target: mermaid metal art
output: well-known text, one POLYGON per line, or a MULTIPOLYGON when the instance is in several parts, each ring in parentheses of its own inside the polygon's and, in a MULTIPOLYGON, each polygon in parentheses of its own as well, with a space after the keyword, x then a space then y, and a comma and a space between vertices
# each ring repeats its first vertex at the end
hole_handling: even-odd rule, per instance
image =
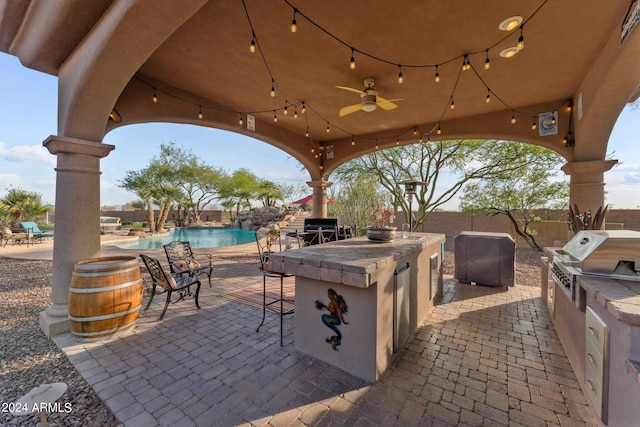
POLYGON ((347 304, 342 296, 337 294, 335 290, 329 287, 328 292, 329 303, 326 305, 318 300, 315 301, 315 305, 318 310, 325 309, 330 313, 321 315, 322 322, 336 334, 326 338, 326 342, 330 344, 333 350, 337 352, 337 347, 341 345, 342 334, 341 333, 337 326, 343 323, 347 326, 348 322, 344 318, 344 314, 346 314, 348 310, 347 304))

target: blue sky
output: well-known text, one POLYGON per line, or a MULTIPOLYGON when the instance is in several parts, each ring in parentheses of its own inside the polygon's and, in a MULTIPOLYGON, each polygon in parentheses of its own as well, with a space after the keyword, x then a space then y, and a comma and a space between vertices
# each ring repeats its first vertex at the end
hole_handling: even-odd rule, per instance
MULTIPOLYGON (((135 195, 117 187, 127 170, 140 170, 148 164, 150 157, 158 155, 160 143, 174 142, 201 157, 206 164, 232 171, 241 168, 248 168, 261 178, 283 183, 303 183, 309 180, 308 174, 301 170, 298 162, 282 151, 265 143, 237 134, 198 126, 157 123, 121 127, 109 133, 102 142, 115 145, 116 149, 101 161, 101 205, 119 205, 136 199, 135 195)), ((0 52, 0 196, 5 196, 7 187, 11 186, 42 193, 44 203, 55 203, 55 158, 41 144, 50 135, 57 135, 57 78, 23 67, 15 57, 0 52)), ((621 164, 605 174, 607 203, 618 209, 640 208, 640 110, 633 111, 628 106, 621 115, 611 136, 608 150, 621 164)), ((456 210, 458 202, 453 200, 446 208, 456 210)))

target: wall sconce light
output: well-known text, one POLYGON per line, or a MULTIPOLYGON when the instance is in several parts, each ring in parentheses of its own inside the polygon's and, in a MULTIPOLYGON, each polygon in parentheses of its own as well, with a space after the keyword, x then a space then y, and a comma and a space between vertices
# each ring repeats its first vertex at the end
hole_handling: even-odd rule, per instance
POLYGON ((121 116, 115 108, 114 108, 110 114, 109 115, 109 120, 115 123, 119 123, 122 121, 122 117, 121 116))

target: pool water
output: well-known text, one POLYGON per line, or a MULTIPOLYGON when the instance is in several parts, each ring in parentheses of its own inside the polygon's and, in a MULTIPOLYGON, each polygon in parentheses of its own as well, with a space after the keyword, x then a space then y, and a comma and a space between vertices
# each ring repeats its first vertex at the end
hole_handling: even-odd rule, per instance
POLYGON ((115 246, 122 249, 161 249, 164 245, 173 241, 189 241, 192 248, 202 248, 223 247, 243 244, 255 242, 255 232, 230 228, 182 228, 171 230, 168 235, 157 236, 146 238, 141 238, 136 241, 114 243, 115 246))

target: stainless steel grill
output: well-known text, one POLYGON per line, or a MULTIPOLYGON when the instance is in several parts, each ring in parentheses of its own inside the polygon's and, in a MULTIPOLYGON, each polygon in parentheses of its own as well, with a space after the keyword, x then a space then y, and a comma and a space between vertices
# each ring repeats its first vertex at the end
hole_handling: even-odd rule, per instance
POLYGON ((583 230, 579 232, 561 248, 545 248, 549 255, 549 270, 554 280, 571 300, 575 300, 575 285, 576 277, 580 275, 604 276, 610 278, 636 281, 640 281, 640 232, 627 230, 611 230, 587 231, 583 230))

